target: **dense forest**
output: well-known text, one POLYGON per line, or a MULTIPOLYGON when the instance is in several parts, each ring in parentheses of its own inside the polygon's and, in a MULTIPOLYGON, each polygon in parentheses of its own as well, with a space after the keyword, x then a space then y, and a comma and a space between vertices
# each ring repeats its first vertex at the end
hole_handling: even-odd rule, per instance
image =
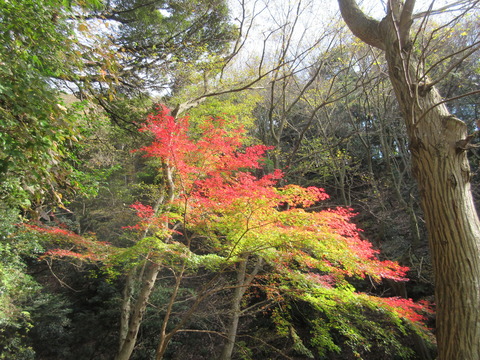
POLYGON ((272 359, 401 359, 480 360, 480 224, 477 214, 480 184, 480 4, 479 0, 416 2, 412 0, 365 1, 343 0, 0 0, 0 360, 272 359))

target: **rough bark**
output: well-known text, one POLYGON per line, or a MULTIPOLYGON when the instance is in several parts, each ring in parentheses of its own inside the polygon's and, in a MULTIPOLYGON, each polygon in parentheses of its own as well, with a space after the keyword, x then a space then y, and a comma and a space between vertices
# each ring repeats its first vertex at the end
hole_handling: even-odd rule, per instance
POLYGON ((436 335, 440 360, 480 360, 480 223, 474 207, 470 186, 470 169, 465 152, 459 145, 467 136, 465 124, 450 114, 437 91, 422 74, 421 68, 410 51, 411 46, 409 36, 414 0, 407 0, 404 6, 397 0, 391 0, 387 16, 375 26, 382 31, 369 33, 367 27, 374 27, 359 10, 354 0, 338 0, 343 17, 353 33, 365 42, 384 50, 389 69, 389 76, 406 122, 412 156, 413 172, 418 184, 427 227, 435 277, 435 300, 437 307, 436 335))

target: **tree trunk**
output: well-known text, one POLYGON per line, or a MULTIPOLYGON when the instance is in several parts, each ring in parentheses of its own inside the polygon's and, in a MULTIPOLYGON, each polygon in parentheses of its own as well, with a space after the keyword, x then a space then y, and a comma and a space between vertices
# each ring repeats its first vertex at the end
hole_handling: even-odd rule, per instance
MULTIPOLYGON (((435 88, 429 88, 428 84, 409 82, 408 78, 414 78, 417 68, 412 63, 412 59, 404 68, 406 53, 400 53, 398 42, 388 41, 386 45, 386 56, 389 67, 389 75, 406 121, 410 142, 413 172, 418 184, 427 227, 435 277, 435 290, 437 309, 437 341, 441 360, 478 360, 480 356, 480 257, 480 224, 474 206, 470 186, 470 170, 465 151, 459 148, 459 143, 467 137, 466 125, 451 115, 444 104, 438 105, 442 100, 435 88)), ((389 33, 396 31, 391 24, 388 28, 389 33)))
MULTIPOLYGON (((408 215, 411 234, 411 244, 414 251, 419 248, 422 244, 419 225, 417 215, 415 212, 413 198, 409 192, 406 200, 402 193, 403 179, 405 177, 402 170, 392 161, 391 150, 392 145, 390 141, 387 140, 383 118, 380 122, 380 135, 379 133, 381 147, 386 161, 385 161, 387 172, 391 178, 397 200, 408 215)), ((402 151, 402 157, 406 156, 402 151)), ((401 162, 404 163, 405 159, 401 162)))
MULTIPOLYGON (((128 276, 124 292, 124 302, 122 306, 120 333, 120 343, 119 350, 114 360, 128 360, 131 356, 134 349, 141 323, 151 294, 161 267, 160 265, 152 261, 149 254, 146 258, 146 262, 141 273, 138 277, 140 281, 141 288, 132 309, 131 302, 131 298, 133 294, 134 280, 136 269, 131 270, 128 276)), ((165 194, 158 198, 154 208, 155 215, 161 206, 168 207, 173 201, 175 194, 175 185, 173 179, 173 167, 166 162, 162 163, 162 169, 165 181, 164 186, 165 194)), ((151 226, 147 226, 144 232, 143 237, 147 236, 151 226)), ((168 229, 169 224, 165 220, 164 225, 165 229, 168 229)), ((166 237, 165 241, 170 240, 166 237)))
POLYGON ((241 301, 246 289, 245 290, 244 285, 246 274, 246 269, 247 261, 245 260, 239 264, 239 268, 237 270, 237 282, 235 290, 233 296, 231 304, 231 315, 230 324, 227 333, 226 339, 227 341, 223 348, 222 353, 219 360, 230 360, 232 356, 233 351, 236 339, 239 321, 241 314, 241 301))
MULTIPOLYGON (((480 358, 480 319, 479 315, 480 295, 480 226, 473 202, 470 189, 470 170, 464 151, 458 149, 457 143, 466 137, 466 127, 464 123, 449 115, 444 106, 438 106, 418 122, 418 126, 412 128, 411 145, 413 169, 418 184, 427 227, 435 277, 435 290, 437 309, 437 340, 439 348, 440 359, 457 359, 472 360, 480 358)), ((427 106, 440 100, 434 88, 419 101, 427 106)))
POLYGON ((154 286, 158 274, 160 269, 159 265, 150 262, 147 266, 148 267, 142 282, 142 287, 136 301, 131 315, 129 321, 128 331, 126 335, 120 350, 114 360, 127 360, 130 358, 134 348, 139 330, 147 304, 149 298, 154 286))
POLYGON ((119 345, 118 352, 121 352, 128 335, 129 326, 130 318, 132 310, 132 298, 134 290, 134 278, 136 274, 136 266, 127 274, 125 285, 122 295, 123 299, 121 310, 120 327, 119 341, 119 345))
POLYGON ((174 304, 177 298, 181 283, 184 277, 184 273, 186 269, 186 264, 185 260, 182 264, 181 270, 175 276, 175 284, 167 306, 165 314, 161 328, 159 340, 155 357, 156 360, 160 360, 164 358, 163 357, 171 339, 175 335, 179 328, 175 328, 169 333, 167 333, 167 327, 170 321, 170 318, 172 314, 174 304))
POLYGON ((255 266, 251 273, 247 275, 247 269, 248 257, 239 264, 237 271, 237 278, 236 285, 231 304, 231 314, 230 323, 226 337, 227 341, 218 360, 229 360, 232 358, 233 350, 235 345, 239 322, 242 313, 241 308, 241 301, 248 287, 254 278, 258 273, 263 263, 263 258, 257 258, 255 266))
POLYGON ((159 344, 158 342, 155 358, 157 360, 161 360, 165 354, 167 348, 172 338, 175 333, 171 332, 167 334, 163 329, 160 335, 160 337, 159 344))
POLYGON ((406 123, 412 156, 413 172, 418 184, 427 227, 435 277, 435 290, 437 310, 437 341, 440 360, 480 360, 480 223, 474 207, 470 186, 470 170, 465 151, 459 146, 467 140, 466 125, 449 113, 436 89, 428 84, 428 80, 410 50, 411 45, 409 36, 414 0, 407 0, 403 6, 399 0, 390 0, 388 13, 381 23, 366 17, 358 8, 354 0, 339 0, 342 15, 353 33, 369 44, 384 50, 389 68, 389 75, 406 123))

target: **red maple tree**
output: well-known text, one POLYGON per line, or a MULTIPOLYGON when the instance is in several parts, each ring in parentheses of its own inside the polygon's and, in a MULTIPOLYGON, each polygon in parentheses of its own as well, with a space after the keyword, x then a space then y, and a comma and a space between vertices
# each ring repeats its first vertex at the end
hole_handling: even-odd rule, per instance
MULTIPOLYGON (((158 112, 149 116, 141 131, 150 133, 153 137, 152 143, 139 149, 145 156, 159 159, 163 194, 155 206, 136 203, 132 205, 140 220, 137 226, 131 228, 139 234, 139 239, 131 248, 114 251, 114 257, 126 263, 144 261, 148 267, 142 279, 136 305, 121 327, 126 329, 118 359, 128 359, 131 354, 145 308, 157 276, 165 263, 175 276, 172 294, 163 323, 156 358, 160 359, 173 336, 184 326, 207 294, 211 294, 207 286, 201 286, 189 309, 169 333, 166 328, 173 315, 172 308, 185 274, 204 268, 212 273, 211 278, 216 279, 228 269, 233 269, 237 274, 236 290, 232 302, 232 313, 239 313, 240 301, 254 289, 261 291, 268 300, 273 320, 280 330, 288 326, 290 333, 295 329, 283 304, 299 301, 308 302, 313 309, 328 315, 329 320, 322 323, 312 321, 312 327, 319 335, 314 335, 312 342, 320 353, 326 350, 338 351, 338 347, 328 333, 333 329, 353 337, 358 335, 357 327, 337 318, 334 314, 341 313, 349 317, 347 309, 353 305, 386 312, 400 324, 405 321, 418 330, 422 329, 424 305, 415 303, 410 299, 382 298, 355 291, 351 279, 368 279, 377 283, 385 279, 404 282, 407 269, 392 261, 378 260, 378 253, 368 241, 361 239, 359 229, 351 220, 354 214, 351 209, 340 208, 317 211, 313 208, 329 197, 323 189, 315 187, 304 188, 297 185, 278 186, 284 174, 279 170, 263 176, 255 176, 262 168, 263 158, 271 148, 263 145, 246 145, 248 140, 245 129, 228 129, 224 120, 212 119, 194 127, 187 118, 174 119, 167 108, 159 107, 158 112), (254 269, 248 272, 247 263, 254 269)), ((232 325, 228 332, 228 342, 235 341, 236 327, 232 325)), ((72 254, 57 251, 49 254, 59 256, 72 254)), ((232 319, 231 323, 238 324, 238 319, 232 319)))

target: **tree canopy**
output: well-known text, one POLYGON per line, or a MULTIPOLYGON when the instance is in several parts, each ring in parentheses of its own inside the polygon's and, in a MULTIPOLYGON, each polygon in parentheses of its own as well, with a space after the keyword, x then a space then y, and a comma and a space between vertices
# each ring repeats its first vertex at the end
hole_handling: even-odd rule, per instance
POLYGON ((479 42, 478 1, 432 3, 430 7, 412 1, 358 4, 349 0, 320 4, 316 1, 132 0, 24 1, 0 0, 0 355, 0 359, 288 359, 301 358, 324 359, 474 359, 478 308, 476 198, 478 178, 478 60, 479 42))

